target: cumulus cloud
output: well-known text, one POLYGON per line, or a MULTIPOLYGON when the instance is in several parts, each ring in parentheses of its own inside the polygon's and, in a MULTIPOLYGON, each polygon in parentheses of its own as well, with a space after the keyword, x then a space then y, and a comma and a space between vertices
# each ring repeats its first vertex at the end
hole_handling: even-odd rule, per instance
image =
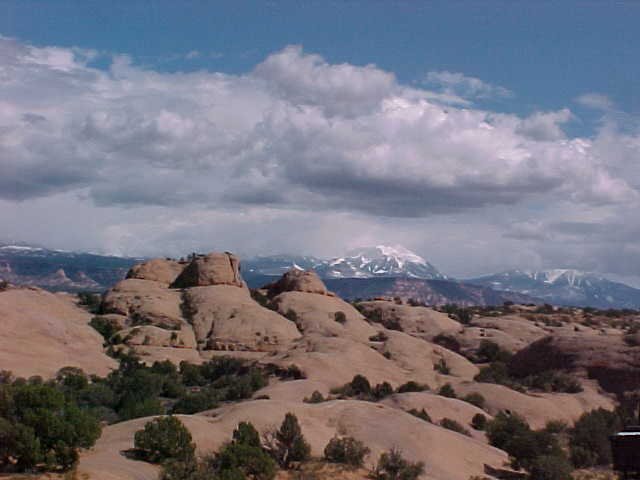
MULTIPOLYGON (((263 236, 282 246, 282 232, 255 218, 277 218, 282 226, 311 233, 294 241, 321 249, 326 236, 309 224, 325 225, 342 215, 370 237, 383 236, 387 225, 393 233, 404 231, 405 244, 427 247, 416 240, 437 214, 450 213, 468 222, 477 217, 489 225, 485 234, 497 242, 514 242, 529 235, 534 242, 539 219, 520 218, 516 221, 533 223, 517 231, 495 222, 490 211, 501 207, 525 217, 541 203, 548 212, 556 204, 570 205, 574 210, 629 208, 638 204, 639 176, 632 176, 640 150, 640 136, 633 132, 604 131, 593 138, 569 138, 562 127, 574 117, 568 108, 523 117, 443 102, 449 94, 401 84, 394 75, 373 65, 334 64, 295 45, 274 53, 242 76, 215 72, 165 73, 138 66, 127 56, 116 56, 106 71, 90 66, 95 53, 89 50, 37 47, 0 37, 0 198, 17 211, 62 198, 69 209, 81 204, 86 220, 98 214, 108 225, 96 228, 94 238, 108 243, 111 251, 119 244, 141 253, 131 238, 142 235, 183 245, 190 243, 185 234, 213 236, 236 218, 241 245, 255 245, 250 239, 259 237, 249 224, 262 226, 263 236), (161 212, 160 221, 147 220, 161 212)), ((450 98, 464 90, 472 98, 509 93, 473 78, 447 72, 433 72, 432 81, 458 88, 450 98)), ((355 238, 356 228, 350 229, 341 239, 355 238)), ((478 252, 491 246, 475 243, 478 252)), ((12 220, 28 228, 17 216, 12 220)), ((33 216, 46 215, 36 208, 33 216)))

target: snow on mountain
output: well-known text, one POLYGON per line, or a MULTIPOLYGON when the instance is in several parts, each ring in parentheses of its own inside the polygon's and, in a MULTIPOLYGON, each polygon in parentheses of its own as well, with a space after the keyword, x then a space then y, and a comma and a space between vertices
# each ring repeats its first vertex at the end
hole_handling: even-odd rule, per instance
POLYGON ((551 304, 581 306, 591 306, 601 308, 640 308, 640 290, 621 283, 615 282, 596 274, 572 269, 551 269, 538 271, 522 270, 514 270, 468 280, 468 282, 493 288, 499 290, 518 292, 543 299, 551 304))
POLYGON ((403 277, 429 279, 447 279, 444 275, 422 257, 401 246, 394 246, 379 245, 372 247, 364 247, 353 250, 343 257, 333 259, 317 267, 316 270, 321 277, 330 278, 363 278, 386 277, 403 277))

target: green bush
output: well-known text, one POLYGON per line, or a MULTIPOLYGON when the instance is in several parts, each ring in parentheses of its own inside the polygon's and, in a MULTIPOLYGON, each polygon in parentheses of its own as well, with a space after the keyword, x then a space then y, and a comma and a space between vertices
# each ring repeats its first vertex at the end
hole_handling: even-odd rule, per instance
POLYGON ((440 388, 438 392, 439 395, 450 398, 457 398, 456 392, 455 391, 451 384, 447 383, 440 388))
POLYGON ((361 442, 351 437, 346 437, 342 438, 334 437, 329 442, 325 448, 324 452, 324 456, 326 460, 332 463, 336 463, 345 464, 358 467, 363 466, 364 458, 371 450, 361 442))
POLYGON ((415 409, 411 409, 406 413, 409 413, 414 416, 428 422, 432 423, 432 420, 430 416, 427 411, 423 408, 420 410, 415 409))
POLYGON ((378 384, 373 388, 372 393, 373 397, 377 400, 380 400, 394 393, 393 387, 389 383, 385 381, 384 383, 378 384))
POLYGON ((447 364, 446 360, 444 358, 440 358, 438 362, 434 365, 434 370, 435 370, 441 374, 445 375, 449 375, 450 373, 450 369, 447 364))
POLYGON ((409 381, 404 384, 400 385, 397 389, 397 393, 416 392, 420 392, 424 391, 429 390, 429 386, 412 381, 409 381))
POLYGON ((480 431, 485 430, 487 422, 487 417, 480 413, 478 413, 473 416, 471 424, 474 429, 480 431))
POLYGON ((480 393, 476 392, 472 392, 461 399, 468 403, 469 403, 481 409, 483 409, 485 404, 485 399, 480 393))
POLYGON ((347 320, 345 313, 341 311, 338 311, 334 313, 334 318, 336 322, 341 324, 345 324, 347 320))
POLYGON ((308 403, 313 403, 311 404, 321 403, 325 401, 324 397, 319 391, 315 390, 309 398, 304 398, 303 402, 308 403))
POLYGON ((16 470, 28 470, 43 461, 47 470, 68 469, 77 461, 79 448, 90 448, 100 435, 100 428, 97 418, 85 409, 81 409, 76 402, 73 395, 65 395, 65 390, 72 392, 79 378, 71 375, 69 385, 51 383, 45 384, 29 384, 18 380, 0 385, 0 462, 0 468, 14 462, 16 470))
POLYGON ((560 455, 542 455, 534 461, 530 471, 532 480, 570 480, 573 469, 572 466, 564 456, 560 455))
POLYGON ((296 416, 291 413, 287 413, 280 428, 274 435, 274 444, 271 452, 281 467, 285 468, 289 468, 292 462, 301 462, 309 459, 310 455, 310 447, 304 438, 296 416))
POLYGON ((141 457, 152 463, 159 463, 169 460, 188 461, 193 459, 195 452, 195 446, 192 442, 192 438, 190 432, 177 417, 171 416, 163 416, 146 423, 144 429, 136 432, 134 436, 134 446, 139 452, 141 457))
POLYGON ((583 414, 575 424, 573 428, 570 432, 570 437, 571 459, 575 466, 579 468, 610 464, 612 460, 609 440, 609 436, 617 432, 622 426, 619 417, 614 413, 601 408, 583 414))
POLYGON ((425 471, 424 462, 410 462, 402 457, 401 452, 393 447, 389 452, 385 452, 380 455, 378 462, 372 476, 376 480, 417 480, 425 471))
POLYGON ((251 478, 257 480, 270 480, 275 477, 276 465, 274 461, 262 448, 259 434, 252 424, 247 422, 241 422, 233 433, 233 440, 221 448, 212 461, 212 466, 220 478, 251 478))
POLYGON ((491 363, 495 362, 508 363, 512 356, 511 352, 503 349, 496 343, 485 339, 481 341, 476 353, 478 362, 483 363, 491 363))
POLYGON ((456 432, 467 436, 471 436, 470 432, 463 426, 460 423, 453 419, 447 418, 443 418, 440 422, 440 426, 442 427, 456 432))

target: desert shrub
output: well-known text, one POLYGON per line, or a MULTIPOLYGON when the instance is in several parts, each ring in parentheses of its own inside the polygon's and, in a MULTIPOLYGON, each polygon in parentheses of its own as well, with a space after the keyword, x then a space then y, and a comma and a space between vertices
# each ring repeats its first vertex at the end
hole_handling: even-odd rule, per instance
POLYGON ((540 480, 570 480, 573 469, 571 463, 562 455, 542 455, 534 461, 530 471, 531 475, 531 479, 540 480))
POLYGON ((339 463, 358 467, 363 466, 364 458, 371 450, 362 443, 362 442, 352 437, 346 437, 342 438, 334 437, 328 443, 324 450, 324 456, 326 460, 332 463, 339 463))
POLYGON ((96 416, 78 406, 73 395, 66 395, 65 391, 69 386, 51 383, 43 384, 30 384, 16 380, 11 383, 0 384, 0 468, 11 466, 17 470, 27 470, 42 462, 47 470, 68 469, 77 461, 79 448, 88 448, 94 444, 100 433, 100 427, 96 416))
POLYGON ((187 461, 192 459, 195 453, 195 449, 190 432, 177 417, 171 416, 167 416, 157 418, 146 423, 144 429, 137 431, 134 436, 134 446, 138 451, 140 457, 152 463, 159 463, 169 460, 187 461))
POLYGON ((571 459, 575 466, 580 468, 608 464, 612 461, 609 437, 622 427, 619 417, 614 413, 601 408, 583 414, 575 424, 573 428, 570 432, 570 441, 571 459))
POLYGON ((483 409, 485 404, 485 399, 480 393, 476 392, 472 392, 461 399, 468 403, 469 403, 481 409, 483 409))
POLYGON ((506 363, 510 360, 512 356, 511 352, 503 349, 496 343, 486 339, 481 341, 476 353, 478 362, 483 363, 499 362, 506 363))
POLYGON ((309 398, 305 397, 303 401, 306 403, 316 404, 317 403, 321 403, 325 401, 324 397, 319 391, 315 390, 311 395, 309 398))
POLYGON ((420 392, 424 391, 429 390, 429 386, 424 384, 419 383, 414 381, 409 381, 404 384, 400 385, 397 389, 397 393, 416 392, 420 392))
POLYGON ((434 337, 432 341, 437 344, 449 350, 459 353, 461 349, 460 343, 454 336, 443 333, 441 333, 434 337))
POLYGON ((402 457, 401 452, 393 447, 390 451, 382 453, 380 456, 372 476, 376 480, 417 480, 423 474, 425 470, 423 462, 411 462, 402 457))
POLYGON ((371 386, 369 381, 364 375, 356 374, 353 378, 350 384, 352 390, 354 395, 369 395, 371 392, 371 386))
POLYGON ((547 455, 562 457, 563 453, 555 436, 543 430, 539 431, 533 431, 522 417, 514 414, 509 415, 501 411, 492 421, 487 422, 486 431, 490 444, 507 452, 513 459, 513 465, 517 468, 522 467, 530 471, 539 457, 547 455))
POLYGON ((310 447, 303 435, 296 416, 291 413, 287 413, 279 430, 272 435, 270 439, 270 451, 272 455, 281 467, 285 468, 289 468, 292 462, 301 462, 309 459, 310 455, 310 447))
POLYGON ((487 366, 481 368, 479 373, 474 378, 475 381, 485 383, 493 383, 503 385, 520 392, 525 392, 524 388, 517 380, 510 377, 508 368, 506 364, 502 362, 496 361, 487 366))
POLYGON ((455 304, 446 304, 440 309, 445 313, 449 314, 450 317, 456 320, 465 325, 471 323, 473 316, 473 311, 468 308, 460 307, 455 304))
POLYGON ((563 372, 548 370, 537 374, 526 377, 520 382, 528 388, 540 390, 548 392, 578 393, 584 391, 580 383, 575 377, 563 372))
POLYGON ((241 422, 234 431, 232 441, 224 445, 211 461, 212 466, 220 479, 233 478, 251 478, 257 480, 270 480, 274 478, 276 473, 276 465, 274 461, 265 451, 262 447, 259 434, 250 422, 241 422))
POLYGON ((440 422, 440 426, 442 427, 456 432, 467 436, 471 436, 470 432, 463 426, 460 423, 453 419, 447 418, 443 418, 440 422))
POLYGON ((344 324, 346 323, 347 319, 345 313, 342 311, 336 311, 334 315, 334 319, 337 323, 344 324))
POLYGON ((444 358, 440 358, 436 364, 434 364, 434 370, 435 370, 441 374, 445 375, 449 375, 450 373, 450 369, 447 364, 446 360, 444 358))
POLYGON ((409 413, 414 416, 428 422, 432 423, 432 420, 430 416, 427 411, 423 408, 420 410, 415 409, 411 409, 406 413, 409 413))
POLYGON ((471 423, 471 426, 476 430, 480 431, 485 430, 487 422, 487 417, 480 413, 478 413, 473 416, 471 423))
POLYGON ((445 397, 452 398, 457 398, 456 392, 450 383, 448 383, 444 385, 438 390, 438 394, 445 397))
POLYGON ((173 406, 172 413, 177 414, 192 414, 214 408, 218 405, 218 398, 214 390, 205 389, 199 392, 189 393, 181 397, 173 406))
POLYGON ((92 327, 102 335, 106 344, 110 344, 112 337, 116 334, 118 330, 114 323, 108 320, 101 317, 93 317, 89 324, 92 327))
POLYGON ((549 433, 554 434, 558 434, 566 432, 568 429, 568 424, 560 420, 551 420, 546 423, 544 430, 549 433))
POLYGON ((80 292, 77 294, 79 299, 78 304, 86 308, 89 312, 94 313, 98 313, 100 309, 101 300, 101 296, 99 294, 90 292, 80 292))
POLYGON ((285 317, 291 321, 297 324, 298 320, 298 316, 296 312, 294 310, 290 309, 285 313, 285 317))
POLYGON ((394 393, 393 387, 389 383, 385 381, 385 382, 376 385, 372 390, 372 395, 375 400, 380 400, 394 393))

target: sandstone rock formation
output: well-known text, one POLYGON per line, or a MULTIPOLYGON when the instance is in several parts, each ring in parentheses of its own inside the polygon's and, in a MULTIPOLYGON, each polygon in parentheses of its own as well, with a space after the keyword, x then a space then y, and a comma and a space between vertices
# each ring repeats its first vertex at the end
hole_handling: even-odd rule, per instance
POLYGON ((185 263, 167 259, 153 259, 139 264, 134 265, 129 271, 126 278, 149 280, 158 282, 167 285, 172 284, 184 269, 185 263))
POLYGON ((178 276, 172 284, 172 288, 186 288, 202 286, 219 285, 232 285, 243 288, 244 284, 240 275, 240 260, 234 255, 225 251, 225 253, 212 253, 205 255, 194 257, 191 261, 178 276))
POLYGON ((328 294, 327 288, 317 274, 313 271, 306 271, 293 268, 285 273, 278 281, 272 284, 267 287, 270 295, 277 295, 283 292, 294 292, 292 291, 311 293, 326 295, 328 294))
POLYGON ((10 288, 0 292, 0 321, 3 329, 0 338, 0 370, 11 370, 14 375, 28 377, 34 375, 40 375, 46 378, 52 376, 61 368, 67 366, 79 367, 86 372, 105 376, 117 363, 103 353, 103 338, 88 324, 91 318, 88 313, 75 305, 73 296, 62 294, 55 294, 35 288, 10 288))

